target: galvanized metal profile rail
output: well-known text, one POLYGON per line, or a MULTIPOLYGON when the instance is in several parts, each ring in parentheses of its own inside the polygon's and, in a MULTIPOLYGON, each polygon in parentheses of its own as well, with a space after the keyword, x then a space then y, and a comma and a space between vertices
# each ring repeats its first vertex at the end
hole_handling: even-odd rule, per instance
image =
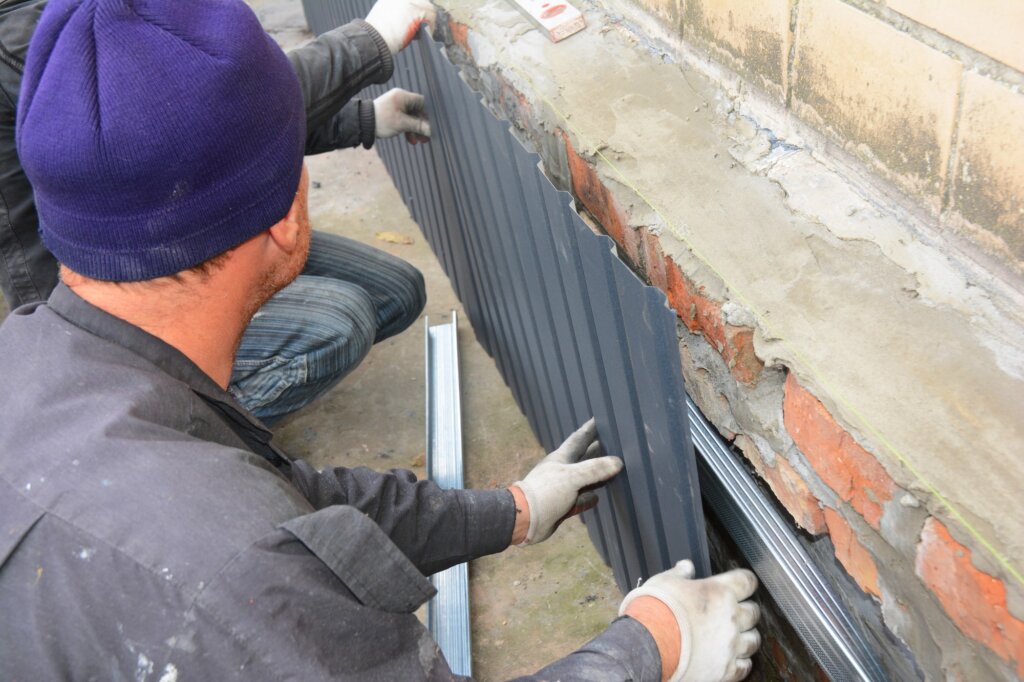
POLYGON ((700 456, 698 462, 702 494, 733 540, 750 563, 762 584, 771 594, 823 669, 836 681, 856 680, 883 682, 888 679, 861 633, 805 550, 798 543, 791 527, 768 500, 689 396, 687 402, 693 441, 700 456))
MULTIPOLYGON (((428 478, 444 489, 461 489, 464 485, 457 338, 457 316, 453 310, 450 323, 431 327, 428 318, 425 322, 426 388, 426 463, 428 478)), ((431 582, 439 592, 427 605, 428 626, 454 674, 471 676, 471 652, 468 575, 466 562, 431 576, 431 582)))

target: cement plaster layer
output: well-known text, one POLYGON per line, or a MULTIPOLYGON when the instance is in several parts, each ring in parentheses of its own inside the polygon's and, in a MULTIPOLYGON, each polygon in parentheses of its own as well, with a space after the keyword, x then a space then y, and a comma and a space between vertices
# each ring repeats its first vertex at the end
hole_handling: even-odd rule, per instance
POLYGON ((469 25, 472 55, 479 68, 497 71, 525 95, 540 126, 568 130, 578 152, 591 157, 633 222, 660 231, 663 248, 708 291, 748 310, 756 321, 756 349, 765 362, 786 364, 876 454, 896 481, 925 498, 933 511, 952 521, 942 504, 944 498, 995 551, 978 557, 979 565, 1002 576, 1024 573, 1024 510, 1018 499, 1024 484, 1024 337, 1019 292, 967 262, 957 261, 945 247, 845 179, 809 150, 786 144, 747 117, 738 116, 729 95, 696 71, 654 51, 594 8, 587 8, 587 30, 557 45, 549 42, 504 1, 448 0, 444 4, 455 20, 469 25))

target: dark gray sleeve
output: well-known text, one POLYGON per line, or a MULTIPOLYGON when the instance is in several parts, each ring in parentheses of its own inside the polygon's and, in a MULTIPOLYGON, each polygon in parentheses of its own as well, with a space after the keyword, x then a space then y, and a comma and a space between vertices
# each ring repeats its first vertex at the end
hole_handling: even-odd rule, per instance
MULTIPOLYGON (((178 667, 185 679, 263 680, 286 679, 464 680, 452 673, 433 639, 415 616, 414 608, 421 600, 406 601, 409 582, 393 572, 395 564, 367 548, 371 558, 353 557, 350 565, 317 555, 315 539, 300 540, 284 532, 267 537, 228 565, 196 601, 191 644, 203 654, 187 658, 178 667), (365 586, 363 578, 379 577, 378 585, 365 586), (361 566, 376 559, 380 568, 361 566)), ((623 617, 575 652, 530 675, 517 679, 521 682, 552 680, 587 682, 660 682, 660 661, 653 639, 637 621, 623 617)), ((349 547, 361 545, 358 537, 349 539, 349 547)))
POLYGON ((533 675, 517 678, 517 682, 548 680, 600 682, 661 682, 661 659, 654 640, 647 629, 637 621, 627 616, 614 621, 600 634, 575 652, 545 667, 533 675))
POLYGON ((32 188, 21 166, 15 143, 15 123, 18 95, 21 86, 22 68, 30 40, 45 3, 22 4, 8 11, 0 23, 0 291, 11 309, 24 304, 47 299, 58 282, 58 262, 42 244, 32 188))
POLYGON ((333 505, 350 505, 368 515, 424 574, 430 575, 462 562, 504 550, 510 545, 515 515, 514 500, 508 490, 443 490, 431 481, 418 481, 412 471, 392 470, 384 474, 362 467, 353 469, 337 468, 317 471, 302 459, 292 463, 292 481, 317 510, 333 505))
POLYGON ((394 67, 391 53, 382 37, 366 21, 356 20, 320 36, 311 43, 290 52, 288 56, 298 76, 303 93, 307 119, 307 154, 312 136, 316 134, 319 151, 326 151, 325 145, 336 143, 338 149, 351 132, 348 122, 359 123, 358 119, 347 118, 337 121, 338 125, 331 126, 332 121, 355 94, 368 85, 387 81, 392 75, 394 67), (325 133, 344 131, 345 136, 332 138, 325 133))
POLYGON ((355 99, 350 101, 332 118, 317 129, 307 131, 305 154, 314 155, 339 149, 355 147, 361 144, 366 148, 371 148, 375 139, 375 118, 372 100, 355 99))

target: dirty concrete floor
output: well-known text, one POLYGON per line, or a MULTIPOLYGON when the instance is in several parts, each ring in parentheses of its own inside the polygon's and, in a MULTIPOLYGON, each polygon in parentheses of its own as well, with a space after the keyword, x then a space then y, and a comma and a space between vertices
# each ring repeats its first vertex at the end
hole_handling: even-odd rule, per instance
MULTIPOLYGON (((436 323, 448 322, 452 308, 460 312, 459 339, 466 487, 502 487, 521 478, 544 454, 491 360, 478 343, 441 268, 405 208, 377 154, 360 149, 335 152, 307 159, 312 181, 310 208, 313 228, 362 240, 411 262, 424 273, 428 291, 427 315, 436 323), (410 237, 412 245, 385 243, 375 236, 383 230, 410 237)), ((526 549, 512 548, 500 555, 470 562, 474 676, 482 680, 499 680, 531 672, 577 648, 600 631, 614 617, 621 597, 607 568, 596 553, 581 522, 570 519, 547 543, 526 549)), ((408 468, 424 477, 425 409, 423 319, 404 333, 376 345, 362 365, 322 399, 281 423, 276 430, 276 443, 293 456, 304 458, 320 467, 365 465, 377 469, 408 468)), ((299 0, 249 0, 265 26, 286 49, 309 40, 299 0)), ((0 296, 0 322, 7 315, 7 306, 0 296)))

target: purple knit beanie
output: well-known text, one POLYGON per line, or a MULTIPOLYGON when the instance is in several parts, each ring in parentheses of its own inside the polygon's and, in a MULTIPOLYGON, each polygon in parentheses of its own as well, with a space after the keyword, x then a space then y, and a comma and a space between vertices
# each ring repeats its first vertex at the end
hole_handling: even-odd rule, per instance
POLYGON ((30 44, 18 109, 16 137, 21 162, 34 189, 44 243, 60 261, 77 272, 96 279, 115 281, 145 280, 185 270, 247 240, 286 216, 300 181, 305 133, 304 105, 298 79, 285 55, 261 27, 254 13, 240 0, 50 0, 30 44))

